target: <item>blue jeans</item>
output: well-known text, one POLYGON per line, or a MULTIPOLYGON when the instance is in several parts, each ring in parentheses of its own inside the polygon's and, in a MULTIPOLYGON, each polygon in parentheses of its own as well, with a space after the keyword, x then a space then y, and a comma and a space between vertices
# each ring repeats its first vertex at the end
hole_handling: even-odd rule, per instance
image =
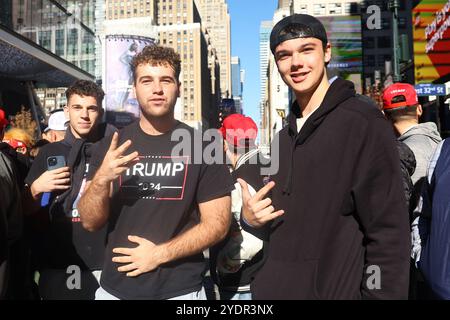
MULTIPOLYGON (((193 292, 183 295, 167 299, 168 300, 206 300, 206 293, 204 287, 202 287, 200 291, 196 292, 193 292)), ((96 291, 95 296, 95 300, 120 300, 120 299, 106 291, 100 285, 100 288, 96 291)))
POLYGON ((252 296, 250 291, 245 291, 241 292, 231 291, 221 290, 219 291, 220 299, 223 300, 252 300, 252 296))

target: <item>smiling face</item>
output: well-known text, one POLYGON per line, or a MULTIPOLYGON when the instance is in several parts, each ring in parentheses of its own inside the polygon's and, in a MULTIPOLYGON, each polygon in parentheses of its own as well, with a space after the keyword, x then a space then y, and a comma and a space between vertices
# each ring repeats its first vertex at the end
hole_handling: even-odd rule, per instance
POLYGON ((87 138, 90 133, 95 126, 99 123, 102 115, 102 111, 101 106, 99 106, 96 98, 91 96, 84 96, 76 94, 72 94, 68 101, 68 105, 64 109, 66 114, 66 118, 69 118, 70 123, 71 131, 76 138, 87 138))
POLYGON ((284 82, 294 91, 296 95, 300 94, 312 94, 317 88, 326 76, 326 69, 325 64, 329 62, 331 58, 331 48, 328 43, 324 51, 322 41, 316 38, 295 38, 280 43, 276 48, 274 54, 279 72, 284 82))
POLYGON ((168 64, 155 64, 145 63, 137 66, 136 71, 136 79, 134 87, 135 93, 140 106, 141 111, 146 118, 168 118, 172 119, 176 102, 180 94, 180 83, 176 77, 174 69, 168 64))

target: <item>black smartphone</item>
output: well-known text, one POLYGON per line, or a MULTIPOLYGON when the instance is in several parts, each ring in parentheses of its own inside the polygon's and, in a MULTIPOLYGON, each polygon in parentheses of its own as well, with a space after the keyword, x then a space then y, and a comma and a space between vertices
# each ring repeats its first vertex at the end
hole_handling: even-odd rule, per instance
POLYGON ((52 170, 67 166, 66 165, 66 161, 64 156, 51 156, 47 158, 47 170, 52 170))

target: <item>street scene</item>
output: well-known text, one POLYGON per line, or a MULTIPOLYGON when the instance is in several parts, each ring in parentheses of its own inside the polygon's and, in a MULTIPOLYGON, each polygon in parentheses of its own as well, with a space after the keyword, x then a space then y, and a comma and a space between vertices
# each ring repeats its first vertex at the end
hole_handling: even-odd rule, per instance
POLYGON ((193 307, 186 300, 252 301, 275 300, 450 300, 450 83, 450 0, 69 0, 0 0, 0 300, 184 300, 175 310, 176 315, 272 315, 278 311, 271 303, 193 307))

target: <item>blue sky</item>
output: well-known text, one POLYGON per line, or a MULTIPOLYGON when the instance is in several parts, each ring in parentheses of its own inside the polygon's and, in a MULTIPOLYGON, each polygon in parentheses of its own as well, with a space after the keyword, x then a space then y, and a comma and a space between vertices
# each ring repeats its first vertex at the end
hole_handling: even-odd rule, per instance
POLYGON ((241 68, 245 70, 245 80, 243 90, 243 101, 244 113, 248 116, 252 117, 259 126, 259 109, 260 89, 259 68, 259 29, 261 20, 272 20, 278 2, 275 0, 227 0, 228 8, 231 20, 231 36, 232 56, 239 56, 241 60, 241 68))

